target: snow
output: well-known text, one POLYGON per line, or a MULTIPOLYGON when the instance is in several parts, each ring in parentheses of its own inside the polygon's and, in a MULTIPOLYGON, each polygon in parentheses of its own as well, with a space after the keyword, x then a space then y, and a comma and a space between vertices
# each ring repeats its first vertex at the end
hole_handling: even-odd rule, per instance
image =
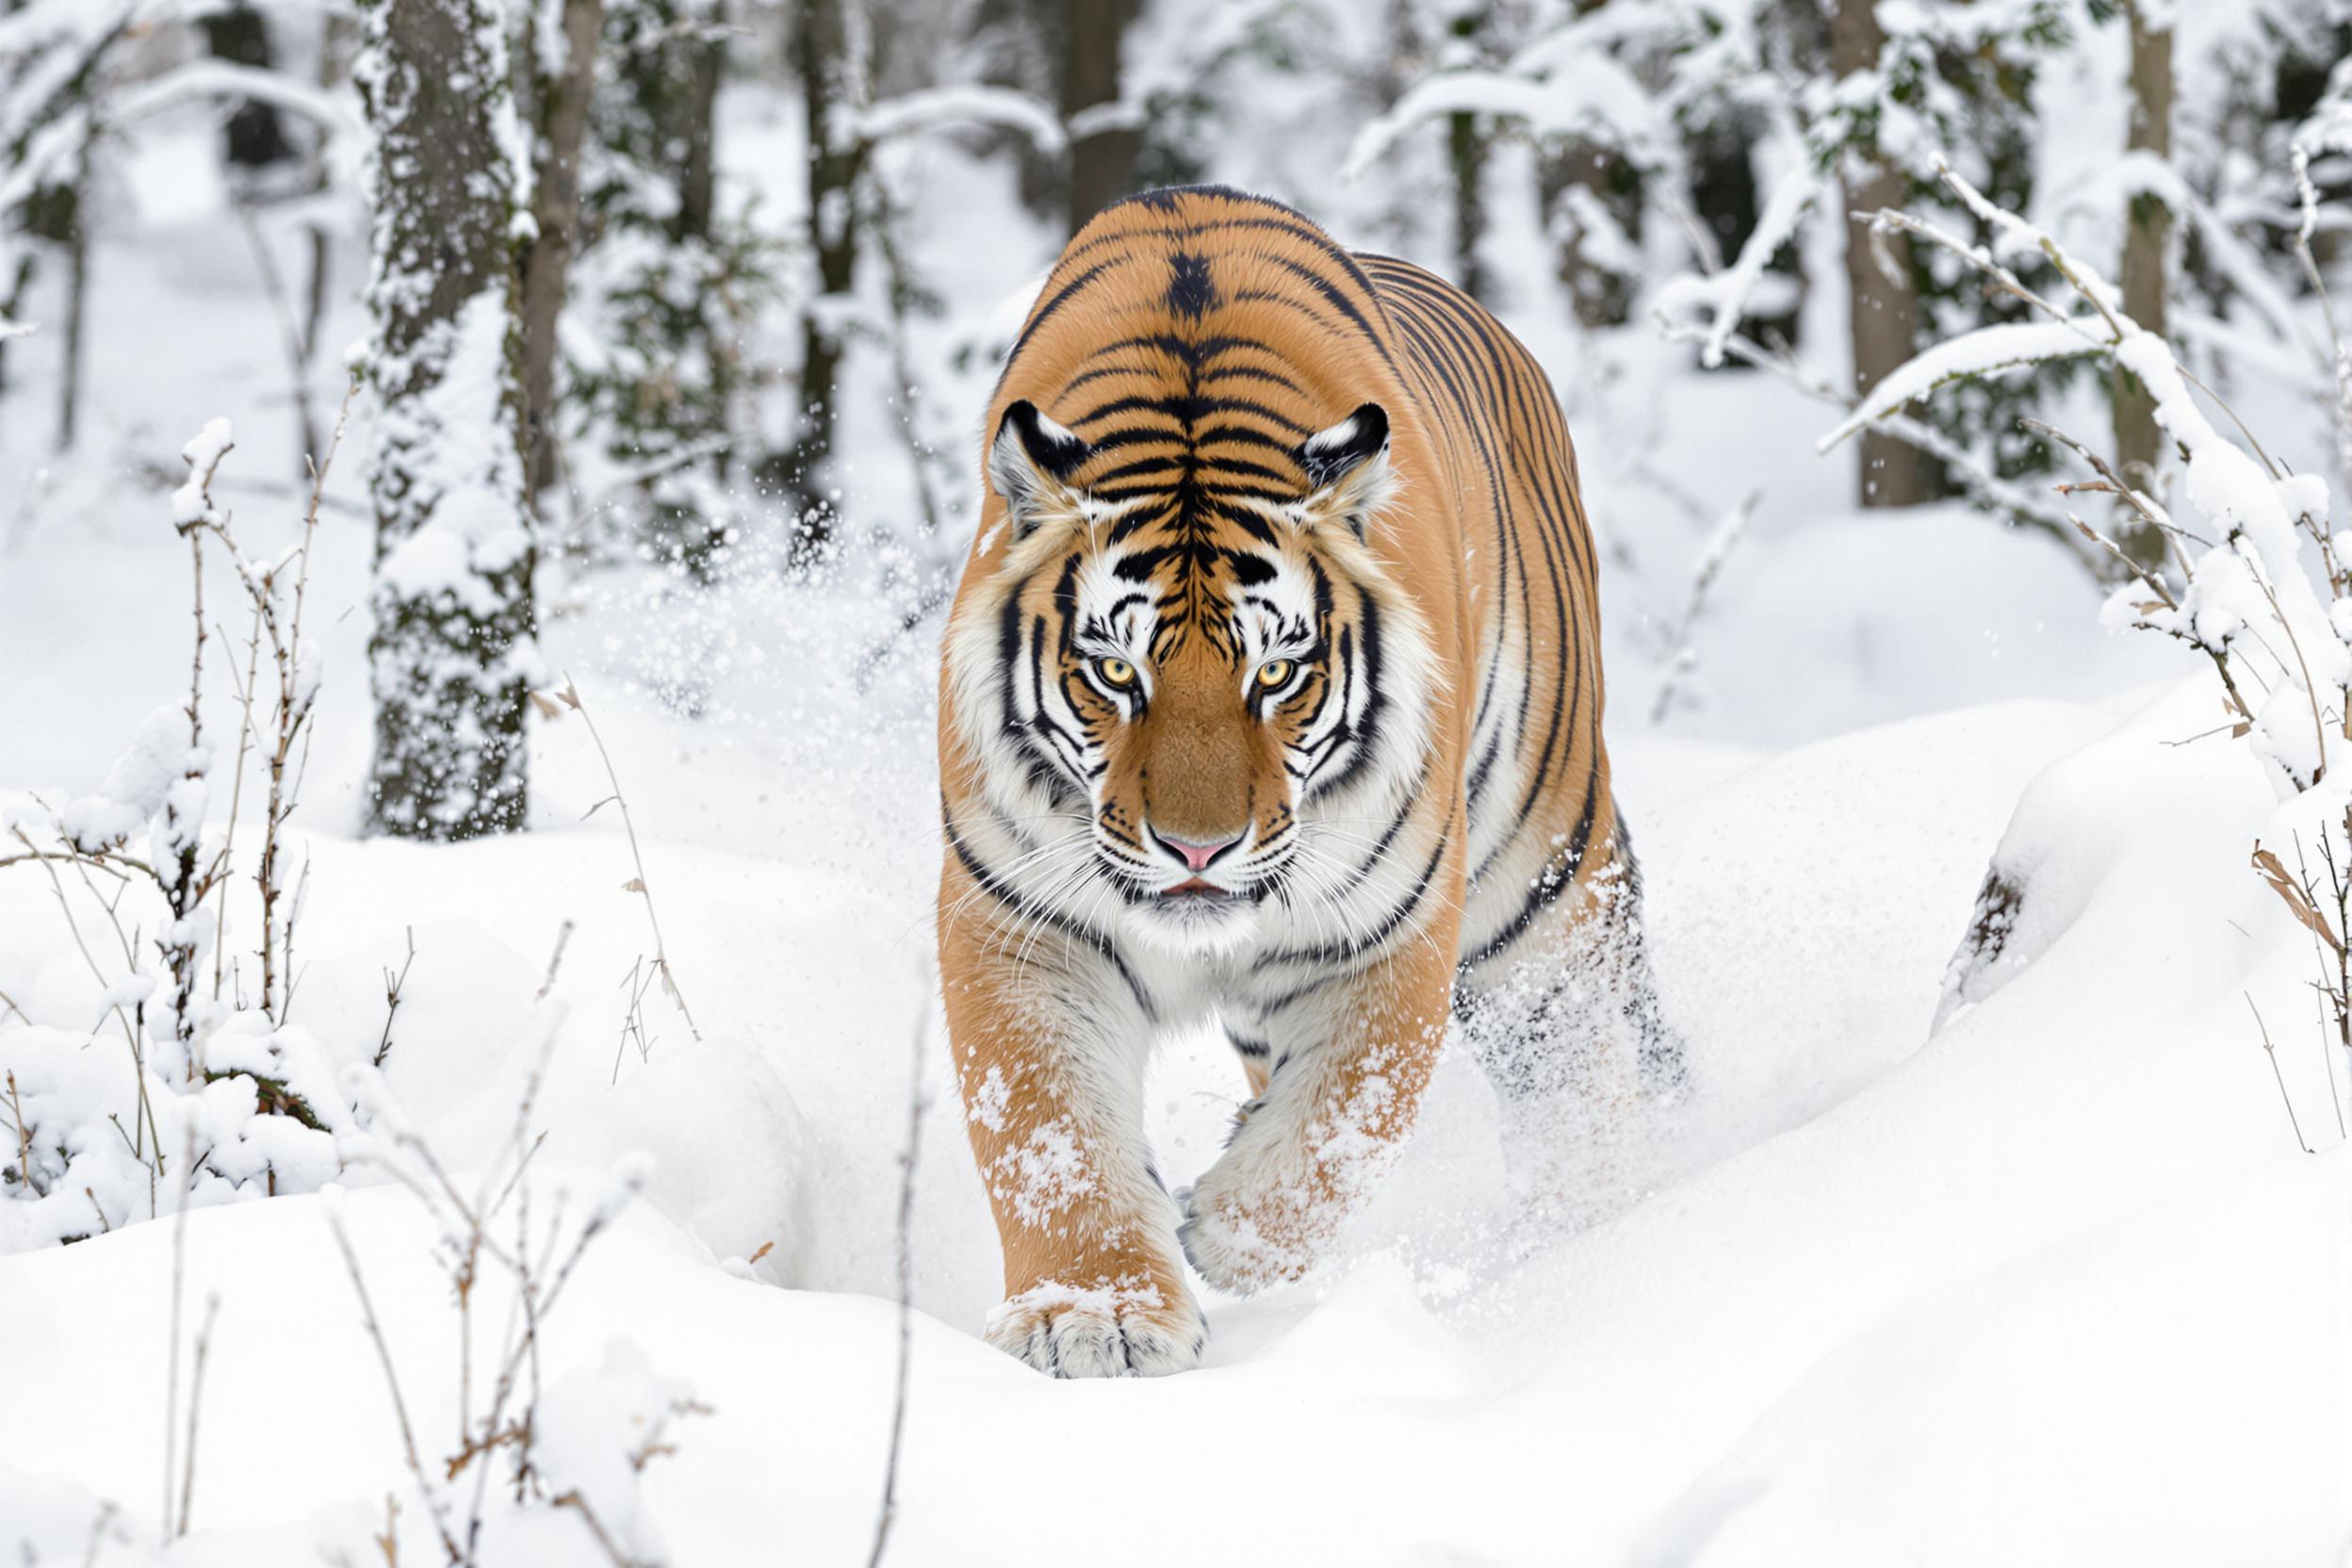
MULTIPOLYGON (((1436 1554, 1767 1563, 1796 1541, 1936 1560, 2034 1560, 2051 1543, 2127 1543, 2134 1561, 2205 1561, 2231 1522, 2256 1518, 2266 1561, 2325 1552, 2344 1529, 2341 1440, 2324 1392, 2343 1383, 2344 1160, 2296 1154, 2254 1048, 2228 1027, 2244 984, 2283 1008, 2299 979, 2236 847, 2270 796, 2242 748, 2166 744, 2210 700, 2192 680, 2121 726, 2095 708, 2043 702, 1958 711, 1805 746, 1644 819, 1659 971, 1695 1050, 1688 1174, 1618 1218, 1508 1265, 1482 1246, 1501 1174, 1486 1163, 1495 1106, 1466 1061, 1444 1064, 1428 1121, 1343 1270, 1306 1288, 1213 1306, 1210 1368, 1150 1385, 1053 1385, 976 1341, 994 1261, 953 1119, 920 1166, 915 1377, 896 1549, 914 1561, 1021 1562, 1085 1550, 1101 1525, 1083 1511, 991 1508, 1051 1452, 1067 1495, 1113 1494, 1167 1522, 1121 1549, 1139 1563, 1198 1560, 1192 1497, 1227 1478, 1233 1431, 1282 1431, 1286 1486, 1225 1495, 1217 1532, 1266 1556, 1436 1554), (2120 811, 2132 814, 2071 871, 2042 864, 2082 905, 2035 960, 1923 1045, 1959 917, 2012 802, 2052 758, 2079 782, 2027 794, 2041 841, 2064 847, 2120 811), (1398 1453, 1415 1455, 1412 1486, 1389 1481, 1398 1453)), ((847 925, 802 895, 775 941, 734 955, 716 937, 741 918, 722 904, 686 921, 729 1044, 666 1048, 612 1090, 609 1031, 567 1030, 555 1057, 544 1180, 612 1168, 620 1147, 651 1155, 646 1200, 592 1250, 548 1328, 547 1420, 577 1484, 609 1487, 651 1413, 690 1392, 711 1412, 681 1420, 613 1512, 685 1562, 727 1560, 743 1541, 792 1540, 814 1556, 861 1550, 878 1489, 895 1315, 882 1290, 896 1086, 874 1051, 900 1031, 836 1000, 847 925), (874 1173, 863 1205, 839 1201, 858 1161, 874 1173)), ((316 1200, 290 1197, 189 1217, 188 1298, 223 1298, 204 1408, 197 1539, 333 1531, 332 1518, 286 1526, 285 1497, 340 1506, 344 1543, 381 1524, 368 1500, 401 1486, 385 1397, 316 1200), (265 1368, 304 1366, 303 1398, 289 1405, 265 1368)), ((140 1227, 0 1263, 0 1336, 48 1348, 0 1389, 0 1467, 59 1477, 91 1494, 157 1468, 153 1432, 41 1429, 35 1411, 135 1402, 157 1379, 170 1226, 140 1227)), ((595 883, 596 836, 549 834, 444 852, 319 840, 320 930, 361 934, 351 903, 473 909, 482 934, 420 931, 416 1027, 398 1034, 391 1083, 433 1084, 432 995, 528 998, 536 957, 503 958, 504 983, 448 971, 496 930, 544 932, 595 883)), ((449 1302, 421 1263, 435 1227, 407 1192, 368 1185, 347 1195, 348 1226, 424 1431, 454 1420, 449 1302)), ((472 1095, 418 1123, 436 1145, 482 1148, 512 1119, 511 1026, 486 1017, 447 1060, 471 1060, 472 1095)), ((682 882, 775 908, 776 874, 660 842, 648 848, 682 882)), ((627 910, 583 923, 558 990, 580 1013, 601 994, 627 910)), ((371 1047, 380 1014, 334 1001, 364 960, 321 956, 313 1006, 340 1049, 371 1047)), ((1236 1094, 1220 1064, 1188 1053, 1164 1071, 1153 1101, 1236 1094)), ((582 1545, 562 1518, 500 1523, 549 1561, 582 1545)), ((1214 1137, 1174 1148, 1157 1110, 1173 1179, 1215 1152, 1214 1137)), ((2316 1116, 2318 1061, 2288 1070, 2316 1116)))
MULTIPOLYGON (((1052 1383, 982 1338, 1001 1291, 984 1180, 1013 1182, 1042 1214, 1086 1176, 1082 1153, 1047 1132, 1013 1169, 975 1171, 963 1119, 1002 1120, 1015 1086, 985 1079, 960 1106, 930 1002, 935 629, 898 630, 905 596, 858 556, 816 584, 756 569, 688 596, 658 568, 565 582, 544 600, 547 667, 576 671, 627 791, 666 939, 691 986, 700 1040, 656 988, 642 1054, 618 987, 648 954, 637 874, 596 746, 576 722, 531 735, 531 831, 440 847, 362 838, 369 705, 351 681, 317 686, 315 743, 282 863, 306 865, 297 979, 279 1019, 227 1004, 253 988, 250 861, 227 890, 229 977, 193 1086, 115 1016, 169 1007, 152 897, 123 904, 130 955, 69 878, 96 974, 36 866, 0 866, 0 1166, 22 1115, 47 1192, 0 1195, 0 1548, 39 1563, 441 1560, 332 1218, 365 1280, 428 1471, 456 1449, 466 1412, 481 1420, 513 1282, 493 1268, 472 1300, 474 1380, 463 1399, 447 1196, 417 1175, 430 1148, 458 1194, 502 1177, 526 1096, 545 1135, 517 1192, 542 1239, 612 1213, 546 1317, 533 1376, 543 1502, 489 1488, 483 1557, 492 1563, 862 1560, 879 1511, 899 1350, 897 1209, 910 1039, 924 1038, 911 1232, 911 1379, 890 1562, 2334 1562, 2352 1533, 2352 1186, 2334 1058, 2310 992, 2311 936, 2246 865, 2256 843, 2311 849, 2344 805, 2287 749, 2308 733, 2308 697, 2291 679, 2259 706, 2262 736, 2233 737, 2210 664, 2166 639, 2100 628, 2100 592, 2066 549, 1954 501, 1897 517, 1857 511, 1812 445, 1823 417, 1759 374, 1693 371, 1687 350, 1566 327, 1541 300, 1506 302, 1571 403, 1589 500, 1605 535, 1606 654, 1613 782, 1642 855, 1653 954, 1694 1085, 1639 1199, 1597 1224, 1534 1235, 1513 1227, 1494 1091, 1462 1054, 1334 1266, 1301 1286, 1209 1301, 1209 1364, 1147 1382, 1052 1383), (179 1488, 163 1469, 176 1271, 181 1415, 194 1329, 219 1301, 206 1352, 189 1535, 156 1544, 179 1488), (206 1168, 181 1219, 118 1132, 143 1093, 174 1161, 192 1133, 206 1168), (265 1077, 304 1098, 323 1130, 261 1112, 265 1077), (2016 893, 1977 939, 1988 871, 2016 893)), ((259 564, 302 537, 268 307, 240 258, 168 209, 97 237, 92 425, 101 433, 53 458, 41 402, 12 394, 0 419, 0 823, 144 848, 197 759, 185 712, 188 549, 173 445, 221 410, 236 421, 215 497, 259 564)), ((940 138, 903 138, 911 245, 951 301, 913 351, 939 377, 944 441, 976 458, 977 409, 1053 237, 1012 215, 1011 174, 940 138)), ((2189 607, 2215 639, 2269 623, 2260 584, 2308 574, 2300 519, 2325 512, 2307 430, 2265 384, 2232 389, 2291 472, 2284 480, 2222 434, 2149 346, 2122 349, 2192 449, 2182 520, 2216 519, 2211 592, 2189 607)), ((372 519, 356 461, 331 476, 309 590, 304 678, 366 667, 372 519)), ((1243 1091, 1230 1052, 1197 1036, 1168 1042, 1145 1115, 1171 1184, 1214 1160, 1243 1091)), ((1361 116, 1312 96, 1264 109, 1243 154, 1329 176, 1361 116)), ((1611 5, 1512 62, 1515 90, 1581 124, 1550 58, 1607 61, 1605 29, 1658 25, 1665 8, 1611 5)), ((903 509, 904 459, 868 388, 843 413, 852 515, 903 509)), ((407 584, 463 589, 467 561, 514 543, 487 509, 388 569, 407 584)), ((220 841, 232 807, 234 644, 213 643, 205 846, 220 841)), ((1353 237, 1414 190, 1410 138, 1320 215, 1353 237)), ((797 167, 790 118, 753 89, 733 101, 729 157, 797 167)), ((491 328, 463 345, 475 361, 445 468, 486 460, 491 328)), ((2315 661, 2344 655, 2343 604, 2295 601, 2315 661)), ((57 365, 57 332, 10 344, 10 371, 37 388, 57 365)), ((1804 303, 1806 335, 1844 309, 1832 261, 1804 303)), ((197 467, 226 447, 225 424, 188 451, 197 467)), ((1221 8, 1221 39, 1269 8, 1221 8)))
POLYGON ((211 520, 205 491, 220 461, 235 444, 229 420, 218 417, 211 419, 183 447, 181 456, 189 467, 188 479, 173 493, 171 505, 172 522, 182 527, 211 520))

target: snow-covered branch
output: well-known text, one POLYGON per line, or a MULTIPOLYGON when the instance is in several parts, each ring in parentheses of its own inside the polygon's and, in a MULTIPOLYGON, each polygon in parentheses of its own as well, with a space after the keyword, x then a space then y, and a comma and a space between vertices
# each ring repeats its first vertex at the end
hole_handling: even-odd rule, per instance
POLYGON ((968 125, 1010 129, 1025 137, 1037 151, 1050 155, 1062 153, 1068 144, 1062 125, 1047 106, 1030 94, 998 87, 968 85, 911 91, 843 113, 853 139, 872 144, 946 126, 968 125))
POLYGON ((2087 335, 2072 322, 2029 322, 1993 325, 1933 346, 1878 382, 1847 419, 1818 439, 1815 449, 1824 454, 1867 427, 1954 382, 1986 377, 2009 369, 2110 351, 2114 345, 2087 335))
POLYGON ((110 104, 110 118, 117 122, 135 121, 204 97, 259 102, 317 122, 330 137, 340 138, 359 134, 363 122, 356 99, 348 91, 322 89, 286 73, 204 58, 187 64, 115 95, 110 104))
POLYGON ((1821 181, 1811 170, 1800 166, 1787 173, 1773 188, 1769 203, 1731 267, 1711 275, 1687 273, 1672 280, 1660 289, 1655 308, 1660 320, 1671 322, 1690 309, 1704 312, 1707 321, 1699 340, 1702 363, 1710 369, 1722 366, 1726 344, 1744 318, 1751 299, 1772 258, 1792 238, 1801 220, 1819 194, 1821 181))

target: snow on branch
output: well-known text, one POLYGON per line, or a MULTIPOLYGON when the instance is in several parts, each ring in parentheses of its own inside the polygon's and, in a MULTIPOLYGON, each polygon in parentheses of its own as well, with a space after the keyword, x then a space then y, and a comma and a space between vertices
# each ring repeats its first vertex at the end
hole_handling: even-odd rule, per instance
POLYGON ((1539 139, 1577 133, 1599 134, 1638 153, 1660 142, 1667 128, 1653 95, 1621 64, 1595 50, 1576 47, 1523 58, 1506 70, 1470 69, 1444 73, 1415 83, 1390 110, 1367 123, 1353 140, 1342 167, 1342 179, 1353 182, 1422 124, 1461 113, 1473 113, 1520 124, 1539 139))
POLYGON ((1008 89, 976 85, 966 85, 909 91, 847 113, 847 130, 855 139, 873 144, 956 123, 1010 129, 1026 137, 1036 149, 1048 155, 1061 153, 1068 143, 1062 126, 1050 109, 1032 95, 1008 89))
POLYGON ((1686 272, 1661 287, 1655 309, 1660 320, 1671 322, 1687 308, 1705 311, 1707 322, 1700 338, 1701 362, 1709 369, 1722 366, 1726 345, 1746 313, 1748 302, 1772 256, 1789 240, 1821 189, 1821 177, 1802 165, 1777 182, 1765 209, 1732 266, 1708 277, 1686 272))
POLYGON ((2114 345, 2085 334, 2080 326, 2068 321, 2001 324, 1980 329, 1931 347, 1883 378, 1861 401, 1850 416, 1817 441, 1817 451, 1824 454, 1870 425, 1952 383, 1989 376, 2008 369, 2105 351, 2114 345))
POLYGON ((1993 248, 1975 247, 1890 209, 1874 220, 1947 248, 2000 288, 2029 302, 2049 320, 1976 331, 1931 349, 1890 374, 1821 446, 1824 449, 1940 385, 2046 358, 2099 352, 2138 380, 2154 401, 2154 417, 2185 462, 2185 496, 2208 527, 2202 533, 2186 528, 2079 442, 2044 425, 2034 427, 2075 449, 2099 474, 2099 482, 2066 485, 2061 491, 2108 494, 2163 537, 2179 566, 2178 585, 2130 561, 2092 526, 2076 516, 2074 526, 2134 573, 2108 601, 2110 623, 2164 632, 2206 653, 2219 671, 2232 711, 2284 799, 2347 774, 2352 753, 2352 571, 2328 527, 2329 487, 2318 474, 2283 474, 2232 412, 2246 446, 2221 434, 2189 391, 2195 383, 2165 341, 2115 309, 2113 286, 2043 231, 1991 203, 1938 160, 1943 184, 1997 234, 1993 248), (2030 251, 2041 253, 2096 316, 2071 312, 2027 287, 1994 257, 2030 251), (2331 600, 2324 603, 2301 550, 2316 539, 2331 600), (2232 670, 2250 660, 2254 680, 2242 683, 2232 670), (2251 702, 2243 694, 2249 683, 2264 694, 2251 702))
POLYGON ((112 102, 111 117, 120 122, 139 119, 194 100, 210 97, 240 99, 265 104, 316 122, 335 138, 356 133, 362 128, 357 105, 349 93, 323 90, 285 73, 205 58, 186 64, 118 95, 112 102))

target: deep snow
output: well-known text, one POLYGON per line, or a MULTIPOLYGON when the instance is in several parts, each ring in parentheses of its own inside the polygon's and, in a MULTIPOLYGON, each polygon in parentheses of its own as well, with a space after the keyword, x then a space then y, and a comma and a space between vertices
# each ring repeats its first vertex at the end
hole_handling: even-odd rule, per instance
MULTIPOLYGON (((1843 511, 1845 466, 1809 455, 1829 419, 1753 379, 1579 340, 1532 320, 1527 334, 1564 384, 1597 514, 1619 551, 1608 586, 1611 743, 1643 857, 1659 982, 1694 1068, 1656 1191, 1584 1230, 1511 1250, 1492 1096, 1468 1060, 1445 1063, 1403 1167, 1325 1276, 1264 1298, 1212 1300, 1209 1365, 1164 1382, 1054 1384, 978 1342, 997 1285, 993 1238, 932 1037, 913 1230, 915 1340, 893 1561, 1874 1562, 2338 1562, 2352 1531, 2352 1184, 2305 985, 2309 943, 2245 865, 2277 804, 2251 755, 2219 735, 2210 675, 2154 639, 2103 635, 2095 593, 2063 551, 1953 506, 1895 520, 1843 511), (1713 520, 1758 483, 1768 494, 1693 632, 1696 702, 1646 725, 1691 561, 1713 520), (1947 969, 1995 854, 2039 871, 2006 971, 1947 1008, 1947 969), (2283 1039, 2278 1067, 2316 1155, 2300 1153, 2246 1008, 2250 994, 2283 1039), (1687 476, 1703 515, 1689 519, 1647 471, 1687 476)), ((627 853, 595 752, 574 720, 537 727, 531 834, 448 850, 360 840, 368 537, 351 460, 335 481, 312 591, 327 680, 292 857, 310 865, 294 1018, 344 1064, 373 1054, 385 1023, 381 972, 416 940, 385 1081, 452 1168, 479 1170, 504 1143, 546 1011, 533 1004, 563 921, 578 922, 550 999, 562 1015, 541 1106, 546 1193, 649 1154, 646 1197, 592 1249, 544 1344, 562 1463, 606 1465, 667 1378, 707 1405, 644 1470, 637 1541, 680 1563, 861 1560, 878 1505, 896 1341, 892 1227, 911 1039, 922 1026, 936 844, 928 722, 934 632, 898 645, 861 692, 852 676, 890 622, 864 577, 814 592, 752 574, 689 606, 650 575, 550 585, 547 662, 575 676, 614 750, 702 1044, 657 999, 650 1056, 624 1048, 620 979, 647 947, 627 853), (699 718, 662 700, 691 681, 699 718)), ((100 245, 91 438, 54 469, 24 396, 0 430, 0 792, 86 794, 186 670, 185 553, 168 531, 179 443, 217 412, 237 431, 220 488, 252 548, 290 541, 297 520, 274 340, 238 253, 205 242, 215 207, 190 201, 100 245)), ((404 1561, 434 1560, 322 1197, 288 1196, 188 1217, 187 1302, 220 1295, 185 1564, 364 1561, 396 1495, 404 1561)), ((105 1499, 126 1511, 98 1561, 155 1561, 172 1224, 0 1258, 0 1549, 79 1563, 105 1499)), ((424 1210, 360 1166, 342 1205, 431 1462, 455 1430, 455 1322, 424 1210)), ((97 994, 41 881, 0 873, 0 989, 42 1025, 87 1030, 97 994)), ((1219 1048, 1174 1040, 1150 1086, 1152 1129, 1172 1183, 1208 1163, 1241 1082, 1219 1048)), ((967 256, 966 318, 1017 297, 1044 255, 971 237, 1006 175, 947 159, 979 192, 923 238, 928 254, 967 256)), ((504 1561, 601 1561, 574 1516, 496 1516, 504 1561)), ((789 167, 790 135, 752 106, 735 155, 789 167)), ((143 188, 202 160, 167 137, 141 165, 143 188)), ((889 506, 888 442, 866 432, 862 478, 889 506)), ((54 350, 39 335, 10 349, 35 388, 54 350)))

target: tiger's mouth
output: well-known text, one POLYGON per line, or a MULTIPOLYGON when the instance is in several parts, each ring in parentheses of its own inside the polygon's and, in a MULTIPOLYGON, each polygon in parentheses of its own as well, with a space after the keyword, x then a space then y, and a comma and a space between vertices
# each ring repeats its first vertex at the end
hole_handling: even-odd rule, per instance
POLYGON ((1217 886, 1200 878, 1196 877, 1183 883, 1161 890, 1159 896, 1166 899, 1200 899, 1211 901, 1233 900, 1249 896, 1241 891, 1217 886))

